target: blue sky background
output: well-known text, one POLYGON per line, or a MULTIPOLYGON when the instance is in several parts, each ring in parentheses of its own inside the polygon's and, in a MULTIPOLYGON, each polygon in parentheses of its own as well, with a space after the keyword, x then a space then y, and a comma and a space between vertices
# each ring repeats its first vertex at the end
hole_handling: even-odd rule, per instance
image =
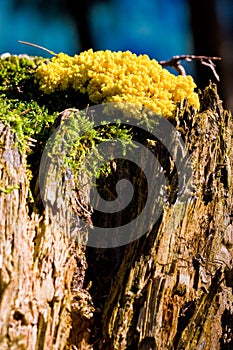
MULTIPOLYGON (((93 5, 90 15, 90 22, 97 49, 126 50, 128 49, 136 53, 148 53, 152 58, 163 59, 167 59, 174 55, 192 52, 192 42, 188 22, 188 11, 185 0, 165 0, 161 1, 149 0, 113 0, 109 3, 100 2, 93 5)), ((65 52, 72 55, 79 51, 74 23, 68 16, 55 14, 53 16, 39 13, 32 7, 24 7, 16 11, 13 11, 12 0, 0 0, 1 7, 0 16, 0 53, 7 52, 14 54, 24 53, 35 54, 45 54, 29 47, 24 47, 16 42, 20 40, 28 41, 42 45, 56 52, 65 52)))
POLYGON ((151 0, 147 1, 143 0, 136 0, 134 7, 132 0, 113 0, 111 4, 102 3, 96 4, 91 13, 92 21, 92 26, 95 40, 99 48, 109 48, 113 50, 126 50, 128 49, 137 53, 146 53, 158 59, 167 59, 176 54, 187 53, 192 51, 192 42, 189 29, 188 18, 188 9, 185 1, 179 0, 172 1, 168 0, 158 1, 151 0))

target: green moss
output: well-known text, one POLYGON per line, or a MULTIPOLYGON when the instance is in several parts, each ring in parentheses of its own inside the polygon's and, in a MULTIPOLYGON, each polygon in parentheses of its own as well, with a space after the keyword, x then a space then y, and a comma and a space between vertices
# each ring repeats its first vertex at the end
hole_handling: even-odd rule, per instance
POLYGON ((18 185, 14 186, 9 186, 5 188, 4 188, 0 186, 0 192, 2 192, 6 194, 7 194, 11 193, 14 189, 18 189, 21 187, 18 185))
POLYGON ((45 139, 49 132, 50 127, 53 122, 57 116, 57 113, 50 115, 46 107, 44 106, 39 106, 37 102, 33 101, 27 102, 22 102, 17 99, 13 99, 9 100, 3 96, 0 96, 0 121, 6 125, 10 126, 12 131, 16 133, 18 142, 18 146, 22 149, 26 144, 28 138, 33 138, 37 140, 41 140, 45 139))
POLYGON ((83 170, 90 179, 92 176, 97 177, 111 172, 110 163, 105 164, 103 161, 104 159, 98 150, 96 146, 102 142, 110 141, 118 139, 121 143, 123 156, 125 154, 126 146, 131 147, 131 151, 135 147, 132 141, 132 136, 131 131, 125 125, 115 124, 112 125, 103 123, 97 127, 94 127, 94 122, 91 122, 84 111, 78 111, 70 114, 69 118, 61 122, 60 127, 47 143, 46 148, 49 156, 54 159, 62 160, 63 164, 68 167, 71 168, 75 177, 83 170), (99 167, 100 162, 102 162, 104 166, 99 167))
MULTIPOLYGON (((55 126, 59 113, 68 108, 72 108, 83 110, 90 102, 87 95, 77 92, 72 89, 68 89, 65 91, 58 91, 50 95, 46 95, 40 90, 35 78, 36 69, 41 61, 49 61, 40 57, 32 57, 24 56, 11 56, 0 59, 0 121, 6 125, 10 126, 11 130, 16 134, 17 145, 21 152, 25 152, 29 155, 30 153, 29 165, 34 163, 33 154, 35 153, 38 157, 38 148, 40 155, 55 126)), ((76 141, 71 144, 69 141, 66 146, 66 157, 65 162, 72 168, 74 172, 82 166, 86 154, 92 153, 93 156, 89 162, 89 170, 93 171, 97 160, 101 158, 94 146, 101 142, 117 138, 121 139, 123 148, 128 144, 131 144, 132 135, 130 131, 120 125, 105 125, 96 129, 93 128, 93 124, 83 112, 75 115, 71 119, 66 134, 72 139, 76 141), (80 128, 85 131, 80 137, 77 137, 80 128)), ((98 172, 109 170, 108 166, 98 172)), ((58 134, 56 137, 57 142, 61 142, 58 134)), ((67 138, 63 137, 62 140, 63 144, 67 138)))
POLYGON ((6 58, 0 59, 0 91, 4 91, 10 87, 19 86, 24 80, 28 80, 33 74, 38 65, 43 59, 38 57, 34 59, 24 57, 10 56, 6 58))
POLYGON ((12 131, 16 133, 17 137, 18 145, 21 149, 26 146, 28 138, 34 138, 37 140, 42 140, 47 137, 49 128, 57 117, 58 113, 54 112, 50 113, 45 104, 39 102, 38 88, 34 82, 34 76, 35 70, 38 64, 42 59, 40 57, 33 59, 22 57, 11 56, 0 60, 0 121, 11 127, 12 131))

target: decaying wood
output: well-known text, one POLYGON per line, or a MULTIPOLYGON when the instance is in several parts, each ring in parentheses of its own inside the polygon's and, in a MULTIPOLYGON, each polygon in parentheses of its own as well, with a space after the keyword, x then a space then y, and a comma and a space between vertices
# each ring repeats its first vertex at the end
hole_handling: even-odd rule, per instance
MULTIPOLYGON (((15 144, 15 140, 9 128, 0 123, 0 138, 1 142, 0 157, 1 188, 0 193, 0 238, 1 258, 2 262, 0 272, 0 349, 24 350, 62 349, 66 346, 72 324, 71 313, 75 313, 75 304, 81 316, 88 314, 87 291, 82 293, 83 273, 85 269, 84 247, 79 245, 74 246, 70 239, 69 216, 71 212, 67 209, 65 200, 54 203, 49 193, 45 194, 47 205, 43 216, 39 217, 33 209, 33 204, 29 202, 29 183, 27 179, 28 173, 25 156, 21 155, 15 144), (72 286, 72 278, 78 274, 76 285, 72 286)), ((56 176, 61 169, 56 168, 57 164, 45 163, 43 168, 44 176, 44 189, 49 188, 48 179, 54 179, 47 177, 48 171, 56 176)), ((60 187, 60 191, 65 190, 65 185, 60 187)), ((61 193, 56 193, 60 197, 61 193)))
POLYGON ((102 308, 102 334, 98 349, 187 349, 228 349, 233 344, 232 329, 233 300, 232 291, 233 252, 232 193, 232 181, 231 172, 233 159, 232 146, 232 117, 230 113, 223 110, 213 85, 202 94, 202 108, 200 113, 196 115, 190 111, 185 111, 182 107, 178 115, 178 126, 189 148, 193 164, 194 178, 194 194, 187 204, 176 202, 165 209, 161 219, 147 235, 127 246, 122 255, 119 269, 116 275, 112 277, 112 284, 102 308))
MULTIPOLYGON (((58 164, 51 162, 43 163, 44 182, 42 188, 47 205, 42 216, 37 214, 28 194, 29 187, 25 156, 21 154, 15 146, 14 136, 8 128, 0 124, 0 207, 0 254, 2 261, 0 272, 0 349, 28 349, 32 350, 69 349, 139 350, 154 349, 164 350, 171 349, 181 350, 206 349, 226 350, 233 347, 233 224, 232 220, 233 186, 232 182, 233 148, 232 137, 233 123, 231 114, 223 109, 214 85, 210 85, 201 95, 201 112, 196 114, 184 104, 177 113, 176 126, 188 146, 193 166, 194 183, 192 197, 185 203, 172 199, 150 232, 139 239, 123 247, 108 249, 85 248, 85 239, 82 246, 71 239, 73 227, 70 219, 74 212, 74 205, 80 202, 79 214, 88 199, 89 189, 84 189, 77 201, 69 203, 69 199, 61 195, 73 186, 67 181, 60 183, 58 197, 63 199, 55 202, 48 190, 47 173, 55 177, 61 170, 58 164)), ((171 160, 152 141, 148 146, 160 153, 160 157, 167 166, 167 174, 172 177, 171 160)))

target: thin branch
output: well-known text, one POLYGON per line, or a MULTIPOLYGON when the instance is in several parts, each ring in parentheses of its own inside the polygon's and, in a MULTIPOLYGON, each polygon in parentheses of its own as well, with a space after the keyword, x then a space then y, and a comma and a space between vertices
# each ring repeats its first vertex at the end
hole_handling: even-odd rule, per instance
POLYGON ((213 73, 217 81, 220 81, 219 75, 217 73, 215 69, 216 66, 213 61, 217 60, 221 60, 221 58, 219 57, 198 56, 194 55, 179 55, 177 56, 173 56, 171 60, 165 61, 159 61, 160 65, 164 66, 168 66, 172 67, 177 70, 177 72, 181 75, 186 76, 186 73, 184 68, 181 64, 180 62, 181 60, 185 60, 189 62, 195 60, 199 60, 201 64, 208 66, 209 66, 213 73))
POLYGON ((206 62, 205 61, 201 61, 202 64, 208 66, 209 66, 213 73, 217 81, 220 81, 219 75, 217 73, 215 69, 216 65, 211 61, 213 60, 210 60, 206 62))
POLYGON ((52 51, 45 48, 39 45, 28 42, 23 41, 19 40, 18 41, 19 43, 27 45, 34 47, 35 47, 44 51, 47 52, 52 55, 57 56, 57 54, 52 51))

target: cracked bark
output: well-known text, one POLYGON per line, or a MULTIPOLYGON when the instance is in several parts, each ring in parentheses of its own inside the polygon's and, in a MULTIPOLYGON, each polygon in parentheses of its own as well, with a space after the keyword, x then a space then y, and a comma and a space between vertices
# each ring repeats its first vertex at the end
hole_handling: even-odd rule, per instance
MULTIPOLYGON (((28 196, 29 184, 27 179, 26 158, 14 146, 14 137, 9 128, 0 125, 1 148, 0 167, 1 184, 0 197, 0 244, 2 263, 0 273, 0 349, 100 349, 110 350, 143 349, 207 349, 226 350, 231 348, 233 343, 233 243, 232 198, 233 191, 231 170, 233 162, 232 139, 233 122, 231 114, 223 109, 214 85, 210 85, 201 95, 201 111, 197 115, 183 105, 179 110, 175 124, 188 146, 192 161, 194 180, 193 195, 187 203, 178 203, 171 194, 171 204, 165 207, 163 213, 150 232, 126 246, 109 249, 96 249, 76 244, 70 239, 71 229, 69 220, 72 210, 67 204, 66 200, 57 202, 55 207, 52 198, 48 200, 47 212, 41 217, 31 209, 28 196)), ((161 155, 159 159, 164 161, 168 175, 172 181, 171 161, 163 149, 152 143, 147 146, 161 155)), ((61 170, 52 164, 44 164, 44 174, 53 171, 55 175, 61 170)), ((59 187, 62 192, 70 186, 69 180, 59 187)), ((88 190, 83 190, 82 203, 88 200, 88 190)), ((134 180, 140 185, 140 176, 134 180)), ((44 186, 45 192, 48 185, 45 180, 44 186)))

